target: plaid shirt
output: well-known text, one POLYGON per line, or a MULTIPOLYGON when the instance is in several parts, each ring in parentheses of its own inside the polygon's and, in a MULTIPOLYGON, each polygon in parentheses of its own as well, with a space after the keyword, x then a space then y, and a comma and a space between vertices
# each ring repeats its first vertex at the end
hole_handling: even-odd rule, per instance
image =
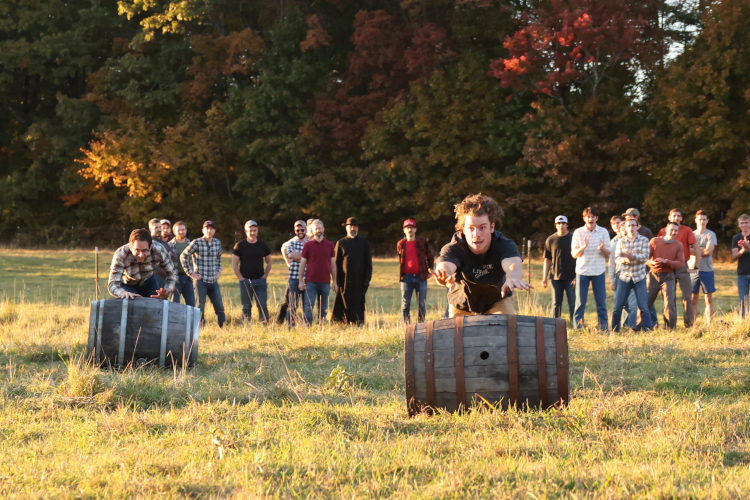
POLYGON ((201 281, 208 283, 212 283, 216 282, 216 274, 222 272, 222 265, 221 261, 222 249, 220 240, 215 238, 210 242, 203 236, 192 241, 179 257, 187 276, 196 272, 202 276, 201 281))
POLYGON ((138 262, 130 250, 129 244, 122 246, 114 253, 107 286, 111 295, 118 297, 125 291, 122 287, 123 284, 133 286, 141 285, 154 274, 156 265, 165 270, 166 276, 165 288, 170 291, 174 289, 178 278, 176 269, 169 255, 164 246, 157 244, 152 244, 151 252, 143 262, 138 262))
MULTIPOLYGON (((285 251, 287 256, 293 252, 297 252, 301 253, 304 247, 304 244, 308 241, 307 238, 301 240, 295 236, 284 244, 281 248, 285 247, 285 251)), ((290 259, 288 262, 289 272, 288 279, 299 279, 299 270, 300 264, 298 261, 294 261, 290 259)))
POLYGON ((619 268, 619 279, 625 282, 629 282, 638 283, 646 277, 648 270, 645 263, 649 258, 650 249, 649 246, 649 240, 638 233, 634 239, 620 238, 615 249, 615 261, 619 268), (632 258, 622 256, 623 252, 632 253, 632 258))
MULTIPOLYGON (((422 237, 416 237, 415 244, 419 269, 420 279, 422 281, 427 281, 430 275, 428 270, 434 268, 434 257, 429 247, 428 240, 422 237)), ((406 252, 406 239, 403 238, 397 242, 397 250, 399 258, 400 268, 400 281, 403 281, 406 252)))
POLYGON ((589 235, 589 242, 582 255, 576 259, 576 274, 588 276, 598 276, 606 272, 607 268, 607 260, 598 248, 599 243, 603 243, 603 248, 609 251, 611 250, 609 233, 606 229, 600 226, 596 225, 593 231, 588 231, 585 226, 575 230, 573 234, 573 238, 571 246, 571 253, 573 255, 583 247, 585 237, 589 235))

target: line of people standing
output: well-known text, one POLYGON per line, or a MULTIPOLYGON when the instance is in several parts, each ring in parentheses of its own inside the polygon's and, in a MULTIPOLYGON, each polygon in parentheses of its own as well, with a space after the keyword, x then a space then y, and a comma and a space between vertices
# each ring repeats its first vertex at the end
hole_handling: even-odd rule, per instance
MULTIPOLYGON (((681 292, 684 325, 689 328, 694 324, 697 314, 700 291, 704 293, 706 321, 710 323, 714 312, 713 295, 716 291, 713 262, 713 255, 717 242, 716 234, 707 228, 708 214, 700 209, 695 216, 696 230, 682 224, 684 214, 678 209, 671 209, 667 223, 654 238, 649 229, 640 224, 640 212, 633 207, 620 216, 611 217, 610 224, 615 236, 610 239, 608 231, 597 224, 599 212, 588 206, 583 212, 584 226, 569 233, 567 216, 560 215, 555 220, 556 232, 545 241, 542 286, 546 288, 551 278, 555 317, 561 317, 563 300, 566 295, 571 320, 577 328, 583 327, 589 284, 593 290, 599 329, 609 330, 605 271, 609 268, 610 288, 615 293, 611 329, 618 332, 625 311, 624 324, 635 330, 648 330, 659 325, 654 301, 661 295, 664 302, 663 322, 667 328, 675 328, 677 319, 677 286, 681 292)), ((738 220, 741 232, 733 238, 732 249, 733 259, 738 261, 738 282, 740 309, 743 318, 747 308, 750 285, 750 216, 742 215, 738 220)))

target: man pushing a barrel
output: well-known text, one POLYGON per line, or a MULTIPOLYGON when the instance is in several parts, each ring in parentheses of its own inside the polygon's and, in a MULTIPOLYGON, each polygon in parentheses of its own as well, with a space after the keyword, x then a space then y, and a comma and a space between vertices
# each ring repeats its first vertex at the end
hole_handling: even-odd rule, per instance
POLYGON ((515 243, 496 230, 500 228, 503 212, 494 199, 480 194, 467 196, 461 203, 455 205, 456 231, 450 243, 443 247, 438 258, 435 271, 430 270, 438 284, 449 287, 450 317, 478 314, 515 314, 512 293, 514 289, 528 290, 533 287, 523 279, 521 256, 515 243))
POLYGON ((150 232, 145 229, 136 229, 131 232, 128 244, 121 247, 114 253, 108 281, 108 290, 114 297, 124 299, 132 299, 136 297, 148 297, 162 299, 167 299, 176 285, 178 277, 176 269, 169 254, 162 244, 153 245, 150 232), (166 274, 166 283, 164 288, 159 288, 154 271, 157 266, 163 269, 166 274))

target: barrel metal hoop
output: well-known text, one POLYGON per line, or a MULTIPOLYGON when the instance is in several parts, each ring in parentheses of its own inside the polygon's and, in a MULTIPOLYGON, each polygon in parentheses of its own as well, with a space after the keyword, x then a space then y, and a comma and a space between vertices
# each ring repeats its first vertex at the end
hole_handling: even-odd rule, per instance
POLYGON ((549 402, 547 386, 546 359, 545 352, 544 329, 544 322, 542 317, 536 317, 536 346, 538 377, 538 382, 540 402, 541 409, 545 409, 549 407, 549 402))
POLYGON ((96 337, 98 313, 98 305, 99 301, 91 301, 90 320, 90 324, 87 348, 87 356, 89 361, 93 361, 92 353, 94 352, 96 345, 96 337))
POLYGON ((564 319, 560 318, 556 320, 556 366, 558 386, 558 394, 560 401, 564 404, 568 404, 569 400, 569 371, 568 350, 566 324, 564 319))
POLYGON ((456 316, 455 321, 454 350, 454 363, 455 371, 457 407, 458 411, 463 411, 466 407, 466 390, 464 366, 464 322, 465 316, 456 316))
POLYGON ((104 305, 105 301, 103 299, 99 301, 98 312, 97 328, 96 337, 96 363, 98 364, 102 362, 102 334, 104 311, 104 305))
POLYGON ((122 299, 122 309, 121 316, 119 337, 118 352, 118 357, 117 364, 124 366, 125 364, 125 350, 126 336, 128 313, 128 307, 129 299, 122 299))
POLYGON ((198 350, 199 346, 200 322, 201 317, 199 308, 193 307, 193 334, 191 356, 193 363, 197 363, 198 350))
POLYGON ((161 334, 161 338, 159 362, 159 367, 164 368, 165 366, 167 345, 168 327, 168 315, 169 301, 164 299, 163 303, 162 326, 161 334))
POLYGON ((424 324, 426 329, 425 334, 425 366, 427 402, 429 412, 433 412, 436 407, 436 393, 435 380, 434 353, 433 340, 434 322, 429 322, 424 324))
POLYGON ((190 307, 186 307, 186 321, 185 342, 185 346, 183 350, 183 360, 184 366, 188 366, 190 362, 190 357, 192 353, 192 311, 190 307))
POLYGON ((516 315, 508 315, 507 321, 508 325, 507 341, 508 349, 509 384, 509 406, 516 406, 519 401, 519 368, 517 342, 517 319, 516 315))
POLYGON ((406 398, 408 415, 411 417, 418 413, 416 397, 416 390, 415 381, 416 377, 415 364, 415 354, 414 337, 416 325, 412 324, 407 327, 406 331, 404 349, 404 365, 406 398))

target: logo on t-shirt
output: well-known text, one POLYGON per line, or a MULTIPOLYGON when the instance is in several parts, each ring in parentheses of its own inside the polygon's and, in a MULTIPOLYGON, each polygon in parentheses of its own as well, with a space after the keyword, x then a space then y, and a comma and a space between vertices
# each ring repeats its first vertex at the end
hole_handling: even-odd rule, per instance
POLYGON ((478 279, 490 273, 493 268, 494 270, 493 264, 485 264, 482 269, 473 269, 473 271, 475 279, 478 279))

